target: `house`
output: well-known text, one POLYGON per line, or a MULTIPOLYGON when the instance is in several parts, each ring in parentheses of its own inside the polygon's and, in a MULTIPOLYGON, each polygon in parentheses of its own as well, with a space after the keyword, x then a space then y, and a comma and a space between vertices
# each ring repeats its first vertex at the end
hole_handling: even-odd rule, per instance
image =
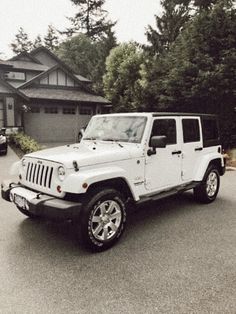
POLYGON ((92 115, 110 111, 111 105, 106 99, 92 92, 91 87, 91 81, 78 74, 75 73, 54 54, 44 47, 40 47, 29 53, 25 52, 18 55, 7 61, 0 61, 0 127, 12 128, 17 127, 23 128, 24 132, 41 143, 48 142, 72 142, 76 141, 79 130, 87 124, 92 115))

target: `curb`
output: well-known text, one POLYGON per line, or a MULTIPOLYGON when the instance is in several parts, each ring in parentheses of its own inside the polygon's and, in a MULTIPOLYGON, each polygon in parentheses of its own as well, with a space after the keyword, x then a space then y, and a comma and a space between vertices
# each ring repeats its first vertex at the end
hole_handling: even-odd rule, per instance
POLYGON ((232 167, 228 166, 226 167, 226 171, 236 171, 236 167, 232 167))

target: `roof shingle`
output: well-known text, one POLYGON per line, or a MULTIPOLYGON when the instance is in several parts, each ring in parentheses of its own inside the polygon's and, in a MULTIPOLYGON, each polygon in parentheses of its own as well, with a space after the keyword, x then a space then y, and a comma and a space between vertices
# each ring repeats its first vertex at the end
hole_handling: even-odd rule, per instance
POLYGON ((34 99, 40 99, 57 100, 61 100, 70 101, 100 103, 106 104, 110 104, 110 102, 106 99, 101 96, 96 95, 83 91, 80 90, 64 89, 42 88, 38 87, 40 88, 30 88, 20 89, 20 91, 28 97, 34 99))

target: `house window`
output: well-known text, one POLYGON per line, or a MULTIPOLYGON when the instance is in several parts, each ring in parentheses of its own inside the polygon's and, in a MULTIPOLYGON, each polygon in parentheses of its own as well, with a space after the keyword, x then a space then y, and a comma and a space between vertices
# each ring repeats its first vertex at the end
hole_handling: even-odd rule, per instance
POLYGON ((93 115, 93 112, 91 107, 83 106, 81 106, 79 110, 80 115, 93 115))
POLYGON ((183 119, 182 122, 183 127, 183 131, 184 143, 196 142, 200 141, 200 135, 199 120, 197 119, 183 119))
POLYGON ((26 76, 24 72, 9 72, 7 73, 6 74, 6 78, 8 79, 20 81, 24 81, 26 80, 26 76))
POLYGON ((63 107, 63 114, 67 114, 74 115, 76 114, 76 108, 74 107, 63 107))
POLYGON ((45 113, 52 114, 57 114, 58 112, 58 108, 53 106, 48 106, 50 107, 45 107, 45 113))
POLYGON ((33 113, 40 113, 40 107, 36 106, 35 106, 31 107, 31 108, 30 112, 33 113))

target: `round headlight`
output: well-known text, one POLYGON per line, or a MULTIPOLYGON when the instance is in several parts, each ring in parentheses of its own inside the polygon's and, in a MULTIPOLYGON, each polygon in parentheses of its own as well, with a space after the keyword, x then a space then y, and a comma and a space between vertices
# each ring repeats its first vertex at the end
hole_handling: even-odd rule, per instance
POLYGON ((21 162, 23 168, 24 167, 26 166, 26 160, 24 159, 23 158, 21 162))
POLYGON ((65 178, 65 173, 66 175, 65 168, 62 166, 61 165, 58 169, 58 176, 61 181, 63 181, 65 178))

